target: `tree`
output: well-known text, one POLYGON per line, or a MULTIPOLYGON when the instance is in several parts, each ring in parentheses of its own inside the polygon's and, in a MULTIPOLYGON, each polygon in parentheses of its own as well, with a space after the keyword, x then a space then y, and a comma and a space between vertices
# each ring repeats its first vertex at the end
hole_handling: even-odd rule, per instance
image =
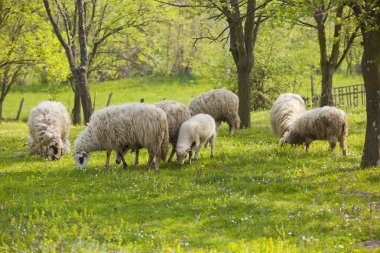
MULTIPOLYGON (((43 19, 39 16, 40 6, 35 1, 21 0, 3 0, 0 5, 0 89, 0 122, 3 116, 3 104, 12 87, 15 85, 26 68, 46 69, 48 79, 53 74, 55 79, 61 80, 66 72, 65 67, 60 64, 56 64, 47 68, 48 63, 52 61, 51 53, 56 51, 56 44, 49 32, 43 31, 44 25, 43 19)), ((54 59, 60 60, 59 52, 54 59)))
POLYGON ((352 7, 359 22, 363 40, 362 43, 364 49, 362 59, 362 72, 366 94, 366 109, 367 121, 365 139, 361 163, 361 167, 367 167, 377 165, 379 165, 380 138, 380 1, 376 0, 364 0, 362 1, 353 1, 352 7))
POLYGON ((294 0, 294 1, 283 0, 284 6, 283 12, 285 17, 295 24, 311 28, 317 30, 320 56, 320 68, 322 77, 321 86, 321 91, 320 106, 333 105, 333 97, 332 93, 333 83, 333 75, 341 65, 353 44, 358 32, 359 26, 351 27, 352 20, 352 16, 346 3, 338 0, 332 1, 323 0, 313 1, 309 0, 305 1, 294 0), (293 11, 289 11, 289 6, 293 11))
POLYGON ((80 111, 79 102, 81 103, 84 116, 84 122, 88 122, 93 110, 88 82, 89 74, 100 67, 95 65, 95 59, 99 54, 99 49, 107 43, 110 37, 127 28, 134 27, 142 27, 145 23, 144 18, 142 14, 147 12, 146 5, 142 2, 119 1, 117 8, 115 6, 116 2, 109 0, 93 0, 89 1, 81 0, 74 0, 75 4, 70 4, 73 0, 55 0, 54 10, 52 10, 49 0, 44 0, 45 9, 57 37, 65 51, 72 75, 71 80, 73 89, 75 94, 73 123, 80 124, 80 111))
POLYGON ((251 87, 250 75, 254 65, 254 49, 258 34, 260 25, 269 18, 268 14, 267 7, 272 0, 266 0, 262 1, 250 0, 245 1, 241 0, 209 0, 207 1, 193 0, 190 5, 182 4, 164 3, 182 7, 204 8, 213 14, 212 18, 219 19, 223 18, 227 21, 228 27, 219 35, 215 37, 207 37, 212 40, 217 40, 221 38, 225 31, 229 30, 229 49, 234 61, 236 67, 238 79, 239 113, 241 121, 240 128, 246 128, 250 127, 251 87))

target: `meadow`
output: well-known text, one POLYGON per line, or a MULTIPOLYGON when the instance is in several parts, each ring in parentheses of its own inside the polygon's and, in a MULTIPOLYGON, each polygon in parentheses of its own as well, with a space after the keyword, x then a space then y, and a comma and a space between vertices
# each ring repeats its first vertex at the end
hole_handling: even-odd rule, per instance
MULTIPOLYGON (((93 152, 86 170, 77 170, 72 155, 66 155, 57 161, 46 160, 36 156, 30 156, 24 144, 28 136, 28 129, 25 122, 4 122, 0 124, 0 251, 9 252, 29 251, 34 252, 105 252, 343 252, 379 252, 379 247, 375 247, 380 235, 380 169, 376 167, 364 169, 359 167, 364 140, 365 128, 365 108, 345 108, 349 119, 348 156, 343 156, 339 146, 330 154, 328 142, 319 141, 313 142, 308 153, 301 147, 277 146, 278 139, 272 132, 269 125, 269 111, 252 112, 252 128, 238 130, 233 137, 228 137, 228 127, 223 123, 218 134, 214 158, 209 158, 209 149, 202 149, 198 160, 194 164, 181 166, 176 163, 162 163, 158 172, 144 170, 148 158, 145 150, 140 153, 140 165, 133 167, 134 154, 128 153, 127 160, 129 167, 125 170, 115 164, 113 154, 110 169, 104 169, 105 152, 93 152)), ((97 91, 97 108, 105 105, 109 91, 114 91, 113 104, 144 99, 148 103, 164 99, 176 99, 187 104, 191 97, 212 88, 212 84, 205 84, 196 79, 146 79, 142 79, 103 83, 92 86, 92 91, 97 91)), ((5 117, 16 111, 20 97, 28 99, 21 118, 25 119, 30 108, 49 95, 70 107, 71 89, 55 87, 53 92, 32 86, 17 89, 9 97, 5 117)), ((71 144, 84 126, 73 126, 70 135, 71 144)))

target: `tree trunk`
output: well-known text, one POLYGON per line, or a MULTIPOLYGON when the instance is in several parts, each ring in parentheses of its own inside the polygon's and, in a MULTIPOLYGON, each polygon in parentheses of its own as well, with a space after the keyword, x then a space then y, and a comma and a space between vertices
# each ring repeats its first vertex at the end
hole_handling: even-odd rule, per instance
POLYGON ((72 122, 74 125, 78 125, 81 124, 81 99, 79 91, 75 91, 74 94, 74 106, 72 112, 72 122))
POLYGON ((332 85, 333 80, 332 82, 334 72, 334 68, 332 67, 327 63, 326 62, 322 68, 322 79, 320 105, 320 106, 333 105, 332 85))
POLYGON ((84 123, 88 123, 90 119, 90 117, 93 111, 92 107, 91 98, 88 86, 86 69, 83 68, 79 68, 76 74, 76 78, 78 83, 80 93, 81 101, 84 117, 84 123))
MULTIPOLYGON (((364 50, 362 60, 362 70, 366 94, 366 108, 367 120, 365 140, 362 156, 361 167, 367 167, 377 165, 379 165, 380 131, 380 31, 377 29, 373 29, 367 32, 363 35, 363 40, 364 50)), ((380 20, 379 16, 376 20, 380 20)))
POLYGON ((248 128, 251 126, 250 121, 251 98, 250 93, 251 93, 250 88, 250 72, 246 67, 242 67, 236 66, 238 67, 237 72, 238 70, 238 85, 239 107, 239 114, 241 122, 240 128, 248 128))
POLYGON ((3 100, 0 100, 0 123, 2 121, 3 117, 2 118, 3 112, 3 100))

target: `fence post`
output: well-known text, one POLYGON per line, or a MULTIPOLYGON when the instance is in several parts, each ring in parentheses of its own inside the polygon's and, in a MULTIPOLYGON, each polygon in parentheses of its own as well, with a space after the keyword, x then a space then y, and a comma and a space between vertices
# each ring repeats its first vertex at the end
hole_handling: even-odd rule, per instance
POLYGON ((109 95, 108 100, 106 106, 110 106, 108 105, 110 104, 113 93, 112 91, 109 95))
POLYGON ((22 98, 21 102, 20 103, 19 109, 16 117, 16 121, 18 121, 22 110, 25 102, 25 98, 22 98))

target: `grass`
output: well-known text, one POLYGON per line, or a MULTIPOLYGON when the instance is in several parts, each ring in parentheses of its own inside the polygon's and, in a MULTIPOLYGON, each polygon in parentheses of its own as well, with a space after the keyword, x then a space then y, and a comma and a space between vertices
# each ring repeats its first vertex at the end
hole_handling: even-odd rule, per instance
MULTIPOLYGON (((343 157, 339 147, 330 155, 327 142, 318 141, 311 144, 309 154, 301 147, 280 147, 276 144, 278 140, 270 130, 268 111, 252 112, 252 128, 237 131, 233 137, 229 137, 227 126, 223 124, 217 136, 215 158, 209 159, 209 149, 201 151, 199 160, 191 165, 180 166, 175 163, 161 165, 158 172, 149 171, 141 172, 147 161, 147 152, 141 152, 141 165, 133 167, 133 155, 127 154, 128 169, 124 170, 113 162, 109 170, 104 169, 105 152, 93 152, 86 170, 76 170, 74 159, 69 154, 57 161, 44 160, 37 156, 29 156, 24 145, 28 136, 27 124, 20 122, 8 122, 0 124, 0 250, 7 252, 32 251, 80 251, 84 252, 105 251, 162 252, 370 252, 375 250, 363 247, 363 242, 379 240, 380 234, 380 169, 376 167, 365 169, 359 169, 365 129, 365 112, 363 108, 347 109, 350 128, 348 140, 349 156, 343 157)), ((156 85, 149 82, 145 95, 140 85, 132 89, 132 83, 125 86, 134 93, 125 91, 126 100, 138 100, 142 93, 149 102, 159 98, 149 94, 154 89, 163 97, 178 96, 184 103, 191 96, 190 92, 200 92, 205 86, 195 84, 191 89, 184 85, 185 92, 178 93, 170 84, 158 80, 156 85)), ((83 127, 73 127, 70 136, 71 144, 83 127)), ((116 83, 102 84, 109 89, 116 83)), ((115 96, 115 103, 121 101, 115 96)), ((183 85, 178 82, 175 87, 183 85)))
MULTIPOLYGON (((146 103, 151 103, 166 99, 173 99, 187 104, 191 98, 196 96, 201 92, 207 91, 212 88, 211 84, 204 83, 200 78, 181 76, 183 77, 173 77, 169 78, 159 77, 137 78, 91 84, 91 89, 92 103, 96 95, 95 109, 103 108, 106 104, 110 93, 113 92, 111 104, 117 104, 131 102, 139 102, 142 97, 146 103)), ((57 85, 29 85, 25 86, 15 86, 13 90, 8 95, 4 103, 4 107, 3 118, 8 119, 15 119, 21 99, 25 98, 25 104, 20 117, 21 120, 26 121, 30 110, 32 108, 42 101, 50 99, 56 100, 61 102, 71 111, 73 107, 74 96, 70 87, 57 85)))

